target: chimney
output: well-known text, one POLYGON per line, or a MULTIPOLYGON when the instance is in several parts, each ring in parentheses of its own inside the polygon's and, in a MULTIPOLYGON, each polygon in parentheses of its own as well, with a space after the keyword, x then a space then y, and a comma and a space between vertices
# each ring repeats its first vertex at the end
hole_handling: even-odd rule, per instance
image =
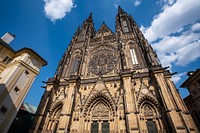
POLYGON ((7 32, 3 37, 2 35, 1 39, 8 44, 10 44, 10 43, 15 37, 15 35, 13 35, 9 32, 7 32))

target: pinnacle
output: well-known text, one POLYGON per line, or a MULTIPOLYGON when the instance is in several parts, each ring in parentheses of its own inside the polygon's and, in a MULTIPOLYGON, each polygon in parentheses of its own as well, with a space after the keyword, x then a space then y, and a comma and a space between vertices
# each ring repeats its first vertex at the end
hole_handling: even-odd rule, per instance
POLYGON ((87 20, 85 21, 92 22, 93 21, 92 16, 92 12, 91 12, 87 20))
POLYGON ((122 6, 118 6, 118 14, 122 14, 127 13, 120 7, 122 6))

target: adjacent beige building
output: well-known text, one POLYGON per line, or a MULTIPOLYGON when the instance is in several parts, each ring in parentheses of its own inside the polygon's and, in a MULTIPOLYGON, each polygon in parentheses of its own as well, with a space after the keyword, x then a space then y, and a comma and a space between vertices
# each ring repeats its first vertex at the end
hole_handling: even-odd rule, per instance
POLYGON ((189 74, 186 74, 190 77, 180 86, 186 88, 187 88, 190 93, 190 95, 185 98, 184 101, 190 112, 199 130, 200 130, 200 68, 199 68, 195 71, 191 71, 187 73, 189 74))
POLYGON ((6 33, 0 40, 0 131, 1 133, 5 133, 7 132, 21 105, 33 82, 38 74, 41 67, 47 64, 47 62, 35 52, 31 49, 27 48, 23 48, 17 51, 16 51, 8 44, 14 39, 14 35, 10 33, 6 33))
POLYGON ((172 81, 170 72, 164 69, 159 62, 156 54, 143 35, 133 18, 125 12, 119 7, 116 19, 116 30, 114 34, 104 22, 96 32, 92 18, 92 14, 85 20, 80 28, 76 31, 68 48, 62 58, 57 69, 54 77, 49 79, 46 83, 46 89, 41 100, 35 117, 35 121, 31 131, 35 133, 124 133, 199 133, 189 112, 172 81))

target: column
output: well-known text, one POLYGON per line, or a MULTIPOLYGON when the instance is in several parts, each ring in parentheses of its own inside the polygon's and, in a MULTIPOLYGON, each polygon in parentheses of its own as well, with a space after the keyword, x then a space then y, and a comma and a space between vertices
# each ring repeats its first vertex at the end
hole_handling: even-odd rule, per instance
POLYGON ((168 118, 172 121, 171 122, 174 132, 178 132, 187 133, 187 129, 184 123, 183 122, 179 112, 177 112, 175 105, 172 103, 173 99, 171 99, 170 95, 168 90, 166 81, 162 72, 158 72, 154 74, 155 77, 160 87, 160 94, 161 96, 166 109, 168 118))
POLYGON ((58 132, 61 133, 68 132, 68 131, 70 127, 70 121, 72 117, 72 107, 74 103, 74 100, 76 88, 76 83, 74 82, 73 82, 69 83, 69 84, 67 96, 65 99, 64 103, 60 116, 60 123, 58 127, 58 132))
POLYGON ((126 122, 126 126, 127 130, 125 130, 129 133, 138 133, 139 131, 138 123, 137 118, 136 111, 134 107, 135 107, 135 105, 132 92, 131 90, 132 88, 131 79, 131 75, 124 75, 123 78, 123 83, 125 92, 124 97, 125 108, 126 122))

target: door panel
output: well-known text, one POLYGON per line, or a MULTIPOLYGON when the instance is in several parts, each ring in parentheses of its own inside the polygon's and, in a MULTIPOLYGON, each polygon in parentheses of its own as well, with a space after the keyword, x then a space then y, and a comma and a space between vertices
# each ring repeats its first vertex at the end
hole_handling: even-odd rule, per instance
POLYGON ((95 122, 93 122, 91 126, 91 133, 98 133, 98 131, 99 123, 95 122))
POLYGON ((102 133, 109 133, 109 123, 107 122, 103 122, 102 125, 102 133))
POLYGON ((147 120, 146 124, 147 124, 148 133, 157 133, 157 131, 155 123, 153 120, 147 120))

